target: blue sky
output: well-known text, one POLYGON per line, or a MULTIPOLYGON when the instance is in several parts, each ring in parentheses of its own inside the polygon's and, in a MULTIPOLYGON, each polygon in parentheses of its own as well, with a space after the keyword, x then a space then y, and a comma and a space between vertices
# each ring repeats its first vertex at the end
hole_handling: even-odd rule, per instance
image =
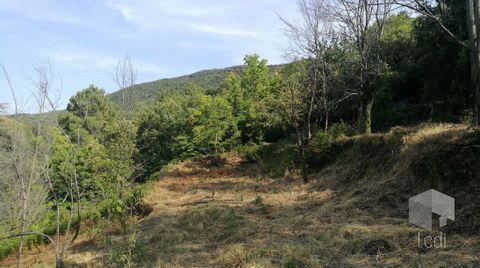
MULTIPOLYGON (((64 108, 70 97, 77 91, 91 84, 102 86, 108 93, 117 90, 112 75, 119 58, 129 53, 139 73, 138 82, 145 82, 167 77, 173 77, 205 69, 226 67, 241 64, 245 54, 256 53, 273 64, 285 62, 282 50, 288 43, 281 30, 282 26, 277 14, 289 18, 295 17, 296 7, 295 0, 96 0, 0 0, 0 63, 6 67, 16 90, 20 104, 26 112, 34 112, 34 102, 31 97, 33 72, 32 64, 44 64, 48 61, 52 63, 56 76, 54 88, 61 89, 60 108, 64 108)), ((3 75, 0 75, 0 102, 11 103, 12 99, 3 75)))

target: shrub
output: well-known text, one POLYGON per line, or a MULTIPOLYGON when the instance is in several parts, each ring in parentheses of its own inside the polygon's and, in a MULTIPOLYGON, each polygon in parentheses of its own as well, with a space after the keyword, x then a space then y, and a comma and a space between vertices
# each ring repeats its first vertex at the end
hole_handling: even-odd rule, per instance
POLYGON ((473 123, 474 121, 474 117, 472 109, 468 109, 463 112, 459 119, 460 123, 461 123, 469 125, 473 123))
MULTIPOLYGON (((344 151, 346 147, 352 143, 351 139, 344 138, 346 134, 342 134, 340 126, 339 128, 333 128, 336 136, 332 136, 329 132, 317 132, 315 136, 312 141, 311 145, 307 152, 307 161, 309 166, 315 168, 320 169, 330 163, 334 161, 339 154, 344 151)), ((351 132, 347 132, 348 134, 353 133, 351 132)))
POLYGON ((346 123, 342 121, 341 122, 332 124, 328 130, 328 133, 331 138, 335 140, 336 139, 342 137, 350 137, 354 135, 355 135, 356 131, 353 127, 346 123))
POLYGON ((262 145, 258 150, 258 157, 261 165, 264 170, 268 176, 273 177, 280 177, 286 175, 287 173, 292 167, 297 165, 298 154, 294 140, 291 138, 287 138, 289 139, 284 139, 276 143, 262 145))
POLYGON ((261 146, 259 144, 253 143, 247 143, 247 144, 237 147, 237 151, 243 154, 244 154, 246 161, 250 163, 254 163, 258 161, 259 161, 259 157, 258 152, 261 146))
POLYGON ((258 196, 257 195, 255 199, 252 203, 255 205, 259 205, 263 203, 263 201, 262 197, 258 196))

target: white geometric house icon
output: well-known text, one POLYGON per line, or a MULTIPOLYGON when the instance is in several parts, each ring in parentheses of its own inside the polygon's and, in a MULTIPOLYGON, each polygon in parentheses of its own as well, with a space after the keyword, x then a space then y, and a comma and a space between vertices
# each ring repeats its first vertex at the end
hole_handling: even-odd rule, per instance
POLYGON ((455 220, 455 199, 447 195, 433 189, 430 189, 409 199, 409 222, 420 227, 422 227, 431 231, 432 229, 432 212, 440 216, 439 221, 439 226, 442 227, 448 224, 446 219, 455 220))

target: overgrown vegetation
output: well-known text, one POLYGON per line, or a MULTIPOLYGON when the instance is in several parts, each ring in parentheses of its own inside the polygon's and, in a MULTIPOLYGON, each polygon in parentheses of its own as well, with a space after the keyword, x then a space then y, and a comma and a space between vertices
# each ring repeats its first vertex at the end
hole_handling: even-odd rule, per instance
MULTIPOLYGON (((311 267, 327 265, 345 267, 367 264, 396 265, 400 259, 412 266, 431 265, 432 255, 421 258, 411 249, 402 250, 415 230, 402 224, 407 212, 402 206, 412 194, 431 187, 456 196, 478 188, 480 141, 478 130, 479 99, 474 97, 478 82, 477 65, 468 60, 479 53, 469 45, 461 47, 457 41, 473 37, 464 25, 467 8, 458 0, 428 7, 416 0, 418 15, 392 11, 401 1, 345 1, 299 0, 300 18, 293 22, 282 19, 292 46, 287 52, 291 63, 273 67, 256 54, 245 56, 243 66, 196 73, 189 76, 135 85, 136 71, 129 56, 120 61, 114 76, 121 90, 108 96, 102 88, 91 85, 72 96, 65 111, 60 113, 51 94, 54 77, 51 68, 36 66, 37 79, 35 84, 38 115, 21 115, 15 96, 15 90, 4 67, 3 72, 15 101, 13 115, 5 115, 6 105, 0 104, 0 257, 16 254, 18 266, 23 266, 25 250, 46 243, 54 247, 55 267, 63 267, 75 242, 88 236, 101 256, 93 262, 98 265, 131 267, 136 265, 183 266, 198 262, 206 266, 311 267), (391 230, 393 224, 402 230, 391 230), (297 182, 300 175, 304 184, 297 182)), ((447 227, 458 236, 478 235, 478 200, 473 193, 460 200, 459 222, 447 227)), ((454 256, 461 265, 478 265, 478 261, 454 256)), ((467 242, 478 250, 478 243, 468 238, 467 242)), ((442 257, 446 267, 450 264, 448 257, 442 257)), ((461 240, 455 237, 453 241, 457 247, 461 240)))

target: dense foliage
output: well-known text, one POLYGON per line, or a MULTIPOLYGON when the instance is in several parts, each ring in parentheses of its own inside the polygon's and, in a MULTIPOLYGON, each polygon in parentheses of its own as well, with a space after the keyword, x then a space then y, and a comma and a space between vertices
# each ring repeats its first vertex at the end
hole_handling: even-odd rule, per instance
POLYGON ((269 69, 265 60, 260 60, 257 55, 245 56, 245 67, 240 76, 232 72, 228 75, 224 84, 214 91, 206 91, 194 86, 190 86, 181 91, 170 91, 166 93, 152 105, 146 109, 139 119, 137 138, 137 146, 139 150, 139 160, 146 168, 145 175, 149 175, 174 159, 181 159, 199 154, 219 153, 231 149, 241 143, 259 142, 263 140, 270 127, 277 127, 283 123, 271 104, 275 99, 275 95, 280 85, 280 78, 277 73, 269 69))
MULTIPOLYGON (((306 174, 308 166, 320 167, 334 160, 345 136, 387 130, 396 125, 410 125, 425 121, 458 122, 470 123, 472 119, 473 96, 468 83, 469 70, 468 51, 455 43, 436 22, 420 16, 414 18, 402 12, 387 18, 381 36, 372 46, 373 53, 364 59, 353 40, 332 32, 328 41, 321 40, 320 48, 309 56, 297 58, 290 64, 272 67, 257 55, 246 55, 242 66, 219 70, 205 71, 174 79, 168 79, 132 86, 133 102, 139 104, 134 116, 128 115, 118 107, 122 96, 120 91, 107 96, 104 90, 92 85, 71 97, 65 112, 58 114, 58 119, 48 123, 28 121, 19 115, 0 118, 0 176, 11 178, 24 175, 14 174, 16 168, 42 179, 47 178, 48 183, 40 184, 40 179, 31 185, 39 193, 32 205, 36 208, 29 217, 31 231, 54 230, 53 217, 67 227, 71 223, 65 215, 73 214, 74 206, 87 208, 72 220, 78 227, 82 218, 95 214, 95 218, 117 222, 121 227, 124 238, 119 246, 110 241, 113 249, 111 256, 119 263, 128 266, 132 263, 132 249, 135 243, 135 218, 142 194, 139 185, 149 179, 170 162, 199 155, 216 154, 232 150, 243 152, 249 161, 265 161, 270 176, 283 176, 286 170, 293 173, 300 163, 306 174), (41 158, 46 164, 34 161, 38 151, 42 152, 41 158), (365 80, 355 78, 358 73, 366 76, 365 80), (362 67, 367 61, 369 68, 362 67), (17 156, 25 161, 17 161, 17 156)), ((0 221, 0 231, 7 231, 8 226, 20 226, 19 214, 14 202, 21 191, 10 186, 7 180, 0 180, 0 186, 6 190, 0 194, 0 221)), ((445 3, 443 22, 459 36, 466 38, 464 23, 465 11, 462 3, 456 0, 445 3)), ((19 239, 13 237, 0 248, 0 257, 11 251, 19 239)), ((374 34, 376 25, 368 29, 367 34, 374 34)), ((26 205, 29 201, 21 200, 26 205)))

